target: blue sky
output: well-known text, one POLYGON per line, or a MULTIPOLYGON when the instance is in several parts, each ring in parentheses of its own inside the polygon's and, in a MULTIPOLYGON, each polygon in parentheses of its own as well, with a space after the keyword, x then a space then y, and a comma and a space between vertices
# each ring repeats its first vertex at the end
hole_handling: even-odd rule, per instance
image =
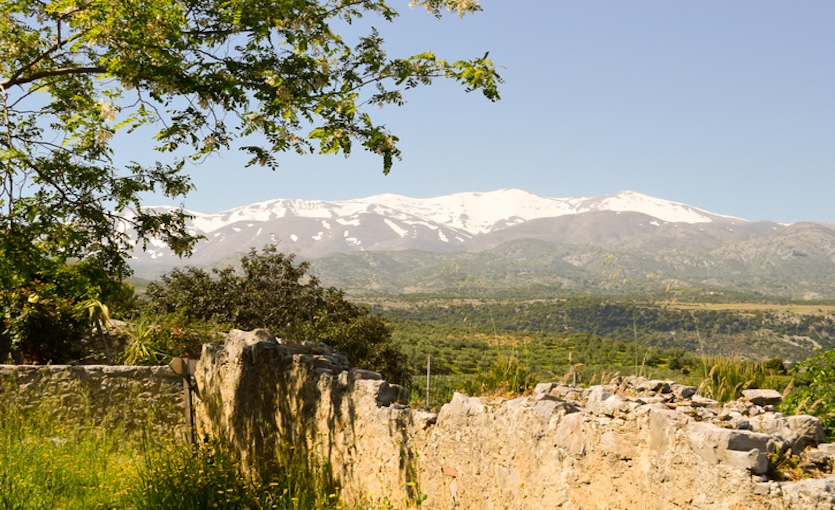
MULTIPOLYGON (((438 81, 429 88, 412 91, 405 106, 373 112, 400 140, 404 158, 384 177, 379 159, 356 151, 348 160, 341 156, 282 157, 279 171, 243 167, 243 157, 228 152, 190 169, 197 187, 183 205, 200 212, 212 212, 274 198, 341 200, 389 192, 423 198, 459 192, 518 188, 549 197, 597 196, 629 190, 751 220, 800 221, 835 221, 835 2, 717 1, 641 1, 482 0, 484 12, 461 19, 451 15, 438 20, 419 9, 408 10, 406 0, 392 0, 403 15, 392 24, 371 20, 388 42, 392 54, 411 54, 429 50, 449 59, 477 57, 488 51, 505 79, 500 103, 492 103, 451 83, 438 81)), ((135 140, 128 152, 143 147, 135 140)), ((155 196, 148 203, 162 203, 155 196)))

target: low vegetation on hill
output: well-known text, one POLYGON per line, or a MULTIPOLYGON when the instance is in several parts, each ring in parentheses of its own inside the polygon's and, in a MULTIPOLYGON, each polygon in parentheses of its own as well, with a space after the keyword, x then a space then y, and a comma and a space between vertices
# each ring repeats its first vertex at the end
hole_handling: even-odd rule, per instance
POLYGON ((606 296, 585 296, 572 298, 529 300, 395 299, 377 300, 374 309, 390 319, 466 329, 471 331, 530 334, 549 333, 568 335, 580 333, 637 343, 646 347, 677 349, 701 355, 721 355, 760 360, 778 357, 788 360, 800 360, 835 347, 835 307, 830 305, 748 304, 724 304, 639 301, 632 297, 606 296))

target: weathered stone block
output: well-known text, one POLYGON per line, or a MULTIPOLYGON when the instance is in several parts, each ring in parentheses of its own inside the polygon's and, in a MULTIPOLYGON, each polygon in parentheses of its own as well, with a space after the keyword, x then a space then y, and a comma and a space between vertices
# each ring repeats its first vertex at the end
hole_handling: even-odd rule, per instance
POLYGON ((673 395, 678 399, 688 399, 695 395, 697 390, 696 386, 690 386, 676 383, 670 384, 670 390, 673 395))
POLYGON ((660 393, 670 393, 670 388, 669 384, 665 381, 661 380, 644 380, 638 382, 635 386, 636 390, 641 392, 660 393))
POLYGON ((779 405, 782 400, 782 394, 776 390, 770 389, 748 389, 742 391, 742 396, 754 404, 759 406, 772 405, 779 405))
POLYGON ((351 379, 355 381, 360 380, 382 380, 382 375, 376 372, 369 370, 357 368, 350 369, 350 375, 351 379))
POLYGON ((791 438, 785 438, 790 441, 793 454, 797 455, 808 447, 814 447, 821 443, 825 442, 826 438, 822 425, 819 419, 815 417, 805 415, 787 417, 788 427, 792 434, 791 438))
POLYGON ((586 438, 583 426, 584 421, 584 417, 582 413, 575 413, 564 416, 558 423, 554 439, 555 445, 565 449, 569 453, 575 455, 582 455, 586 449, 586 438))
POLYGON ((595 386, 591 390, 586 403, 586 409, 593 414, 601 414, 602 409, 601 408, 603 402, 612 397, 612 393, 602 386, 595 386))
POLYGON ((549 394, 553 388, 557 386, 554 382, 550 382, 548 383, 539 383, 535 386, 534 391, 534 395, 549 394))
POLYGON ((653 451, 659 454, 665 453, 675 443, 675 427, 681 423, 677 414, 662 407, 658 407, 652 408, 649 413, 650 447, 653 451))
POLYGON ((711 463, 725 462, 733 466, 748 469, 757 474, 764 473, 767 466, 767 452, 770 439, 770 435, 741 430, 721 428, 711 424, 700 422, 690 422, 687 427, 687 437, 691 448, 705 460, 711 463))

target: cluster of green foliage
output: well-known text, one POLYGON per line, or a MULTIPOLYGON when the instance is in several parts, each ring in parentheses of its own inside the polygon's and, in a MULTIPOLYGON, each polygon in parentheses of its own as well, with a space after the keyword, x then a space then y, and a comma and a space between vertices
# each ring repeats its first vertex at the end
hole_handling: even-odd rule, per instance
POLYGON ((791 374, 794 378, 794 387, 792 391, 784 400, 780 409, 787 414, 807 414, 815 416, 821 420, 828 438, 835 438, 835 349, 792 365, 791 374))
POLYGON ((432 356, 432 372, 438 374, 472 374, 489 370, 501 356, 516 358, 531 369, 541 379, 559 377, 573 365, 580 364, 587 369, 591 367, 604 367, 618 370, 653 369, 663 370, 680 377, 701 366, 702 360, 697 354, 678 349, 668 349, 644 345, 636 342, 586 333, 564 333, 542 332, 532 333, 505 331, 499 332, 477 328, 464 328, 423 322, 394 320, 394 338, 407 355, 409 364, 416 375, 425 370, 427 356, 432 356), (676 368, 668 368, 672 362, 676 368))
POLYGON ((11 267, 14 257, 8 257, 0 239, 0 267, 0 293, 0 362, 5 362, 10 358, 19 363, 61 363, 79 360, 101 350, 90 345, 88 339, 93 328, 99 325, 99 318, 93 311, 97 304, 105 306, 103 301, 124 310, 133 306, 133 291, 129 285, 112 281, 102 269, 87 261, 71 264, 39 258, 35 253, 27 265, 19 267, 11 267))
POLYGON ((174 356, 189 357, 195 359, 199 359, 203 344, 221 340, 220 325, 206 321, 190 319, 179 313, 160 315, 145 312, 141 315, 134 317, 119 331, 113 333, 121 342, 123 347, 117 358, 118 362, 127 365, 146 365, 150 366, 168 364, 174 356))
POLYGON ((307 274, 308 263, 295 264, 294 256, 278 252, 273 245, 258 252, 253 250, 241 259, 240 270, 230 266, 209 272, 193 267, 175 270, 148 286, 146 294, 150 311, 162 314, 176 313, 185 319, 205 321, 245 330, 264 328, 289 341, 323 343, 347 353, 352 364, 381 372, 390 382, 408 384, 410 374, 406 367, 405 357, 391 340, 391 329, 385 320, 369 312, 368 308, 356 305, 346 300, 343 292, 334 288, 321 286, 317 278, 307 274))
MULTIPOLYGON (((276 155, 289 151, 300 153, 350 154, 356 144, 381 157, 385 174, 400 155, 397 138, 369 114, 380 106, 404 104, 404 91, 444 78, 459 82, 467 91, 480 90, 489 100, 497 100, 500 78, 487 55, 470 60, 447 61, 428 51, 401 58, 389 57, 377 29, 349 28, 353 21, 369 14, 382 22, 394 21, 398 13, 383 0, 370 2, 314 1, 298 2, 270 1, 203 2, 193 0, 55 1, 13 0, 0 3, 0 233, 0 249, 15 272, 35 259, 88 260, 118 282, 128 273, 127 258, 133 244, 131 233, 143 242, 160 238, 179 254, 188 254, 196 239, 186 228, 183 210, 155 211, 141 208, 143 193, 160 192, 171 198, 183 197, 193 188, 185 167, 233 146, 249 155, 249 164, 277 167, 276 155), (111 144, 119 132, 148 135, 149 146, 160 152, 160 162, 118 165, 111 144)), ((480 9, 473 0, 422 0, 415 2, 439 17, 444 9, 463 15, 480 9)))
POLYGON ((496 332, 421 322, 396 320, 393 338, 407 356, 408 367, 413 372, 412 398, 417 402, 426 402, 426 373, 427 359, 431 357, 430 403, 449 401, 454 390, 476 395, 484 392, 523 393, 537 382, 567 380, 567 376, 576 374, 577 384, 592 384, 619 374, 650 375, 680 379, 687 378, 680 370, 669 370, 666 365, 667 361, 676 356, 688 367, 695 367, 699 362, 698 357, 678 350, 668 350, 644 346, 631 342, 587 334, 496 332))
POLYGON ((782 390, 791 382, 778 358, 764 362, 704 355, 679 348, 672 349, 647 345, 629 340, 586 333, 498 331, 469 325, 465 327, 394 319, 394 339, 407 355, 409 366, 413 374, 412 399, 421 404, 426 402, 426 375, 427 359, 431 357, 430 404, 447 401, 455 390, 474 395, 486 392, 523 393, 537 383, 558 381, 583 385, 607 382, 617 375, 638 375, 653 378, 669 379, 699 387, 704 394, 722 401, 738 398, 744 388, 771 388, 782 390))

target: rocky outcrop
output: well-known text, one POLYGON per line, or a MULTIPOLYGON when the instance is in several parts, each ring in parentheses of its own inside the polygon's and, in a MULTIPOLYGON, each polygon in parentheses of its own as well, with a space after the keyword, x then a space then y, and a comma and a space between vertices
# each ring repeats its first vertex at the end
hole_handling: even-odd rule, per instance
POLYGON ((549 383, 538 385, 533 395, 507 400, 457 395, 436 414, 405 408, 403 390, 382 380, 376 373, 350 368, 345 358, 324 346, 284 345, 264 331, 231 333, 226 345, 206 345, 195 377, 198 390, 197 419, 202 430, 236 444, 251 469, 259 469, 281 440, 307 449, 331 465, 349 503, 385 498, 399 508, 420 501, 426 509, 546 508, 771 509, 819 509, 835 507, 835 478, 823 476, 831 470, 834 447, 824 444, 820 422, 813 417, 783 417, 762 394, 723 405, 698 395, 693 387, 638 378, 618 378, 609 384, 585 389, 549 383), (795 482, 778 481, 769 454, 785 457, 802 453, 801 467, 818 477, 795 482))

